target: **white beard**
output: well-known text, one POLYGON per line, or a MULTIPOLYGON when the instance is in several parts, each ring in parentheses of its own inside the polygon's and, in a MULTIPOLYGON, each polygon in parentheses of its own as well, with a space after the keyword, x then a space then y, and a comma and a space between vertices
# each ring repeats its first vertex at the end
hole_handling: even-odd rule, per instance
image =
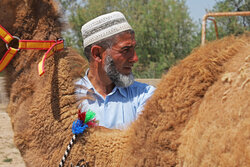
POLYGON ((134 77, 132 73, 132 71, 130 74, 126 75, 119 73, 116 68, 113 60, 110 55, 107 55, 106 59, 105 60, 105 65, 104 69, 111 80, 117 87, 127 87, 134 83, 134 77))

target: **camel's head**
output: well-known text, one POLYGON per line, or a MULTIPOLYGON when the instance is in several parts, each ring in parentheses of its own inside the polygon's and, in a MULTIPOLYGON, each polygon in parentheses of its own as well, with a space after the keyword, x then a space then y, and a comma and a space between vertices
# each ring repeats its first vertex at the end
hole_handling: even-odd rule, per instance
MULTIPOLYGON (((16 21, 17 7, 20 5, 21 1, 22 0, 13 1, 15 0, 1 0, 0 11, 0 25, 4 27, 7 31, 11 33, 11 34, 15 32, 13 27, 16 21)), ((4 41, 0 39, 0 59, 2 58, 4 54, 7 50, 5 46, 5 42, 4 41)))
MULTIPOLYGON (((24 4, 24 0, 23 3, 22 0, 15 0, 17 1, 11 0, 1 0, 0 11, 0 16, 1 14, 0 20, 0 24, 7 29, 9 30, 7 31, 12 31, 13 33, 13 29, 12 28, 14 24, 16 21, 16 16, 18 8, 20 5, 22 3, 24 4)), ((25 7, 23 4, 23 8, 25 8, 25 7)))
MULTIPOLYGON (((61 37, 61 24, 59 20, 59 16, 57 11, 56 6, 52 1, 48 0, 1 0, 0 11, 0 22, 1 26, 5 28, 12 36, 16 36, 23 40, 55 40, 61 37)), ((5 42, 0 39, 0 61, 7 50, 5 46, 5 42)), ((15 39, 10 42, 9 46, 14 48, 18 48, 18 41, 19 40, 15 39)), ((25 55, 23 51, 18 53, 19 56, 15 56, 14 59, 18 60, 20 55, 25 55)))

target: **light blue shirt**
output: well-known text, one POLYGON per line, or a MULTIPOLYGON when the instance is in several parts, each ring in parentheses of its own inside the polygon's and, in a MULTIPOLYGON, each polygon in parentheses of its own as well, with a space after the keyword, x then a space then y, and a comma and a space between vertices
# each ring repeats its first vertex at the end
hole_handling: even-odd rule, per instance
POLYGON ((84 96, 89 95, 95 98, 93 100, 89 99, 85 100, 81 103, 79 107, 82 112, 90 109, 96 113, 96 118, 99 122, 99 125, 108 128, 122 129, 126 127, 137 118, 138 114, 143 110, 143 107, 146 102, 153 93, 155 89, 153 86, 138 82, 135 81, 133 84, 128 87, 124 88, 118 87, 114 87, 111 93, 108 94, 105 98, 97 92, 89 80, 87 76, 88 69, 86 75, 75 83, 78 85, 81 85, 87 88, 78 88, 75 92, 80 96, 84 96))

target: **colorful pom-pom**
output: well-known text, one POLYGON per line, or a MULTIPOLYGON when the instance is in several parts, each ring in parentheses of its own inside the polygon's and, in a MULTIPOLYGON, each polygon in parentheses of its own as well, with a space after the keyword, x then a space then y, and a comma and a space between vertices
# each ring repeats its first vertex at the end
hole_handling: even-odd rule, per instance
POLYGON ((73 134, 78 134, 83 133, 83 131, 89 126, 86 124, 82 124, 84 123, 80 120, 77 120, 73 122, 72 130, 73 134))
POLYGON ((98 124, 95 118, 93 117, 95 117, 95 113, 89 109, 87 112, 81 112, 79 109, 78 114, 78 120, 74 121, 72 126, 72 130, 73 134, 78 134, 83 133, 86 128, 89 127, 97 126, 98 124))
POLYGON ((85 120, 84 123, 88 123, 90 120, 94 119, 95 115, 95 113, 91 110, 89 109, 86 114, 85 120))
POLYGON ((86 114, 86 112, 81 112, 81 110, 78 110, 78 119, 84 122, 85 122, 86 114))

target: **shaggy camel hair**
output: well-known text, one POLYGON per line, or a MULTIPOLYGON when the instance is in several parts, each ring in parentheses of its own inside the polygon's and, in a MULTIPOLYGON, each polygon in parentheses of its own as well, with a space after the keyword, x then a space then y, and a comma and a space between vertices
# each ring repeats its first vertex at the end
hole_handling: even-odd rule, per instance
MULTIPOLYGON (((90 129, 80 136, 73 147, 67 160, 65 166, 75 165, 82 159, 89 162, 89 166, 183 166, 191 167, 206 166, 247 166, 250 162, 250 126, 249 95, 250 86, 249 82, 250 64, 250 34, 247 33, 239 37, 229 37, 209 43, 196 49, 187 57, 171 69, 164 75, 153 96, 147 103, 143 112, 134 123, 125 130, 112 130, 99 127, 90 129)), ((37 71, 37 65, 43 55, 44 51, 20 51, 13 59, 5 70, 6 86, 10 99, 7 111, 11 118, 14 134, 14 141, 28 167, 45 166, 58 166, 68 143, 72 136, 71 127, 73 121, 77 118, 76 99, 74 93, 74 71, 75 67, 86 67, 86 63, 83 58, 71 49, 65 49, 46 60, 45 74, 39 78, 37 71)), ((12 34, 24 39, 49 40, 56 39, 61 36, 61 25, 55 4, 48 0, 2 0, 0 8, 0 23, 12 34)), ((0 52, 1 58, 6 50, 1 40, 0 45, 0 52)))

